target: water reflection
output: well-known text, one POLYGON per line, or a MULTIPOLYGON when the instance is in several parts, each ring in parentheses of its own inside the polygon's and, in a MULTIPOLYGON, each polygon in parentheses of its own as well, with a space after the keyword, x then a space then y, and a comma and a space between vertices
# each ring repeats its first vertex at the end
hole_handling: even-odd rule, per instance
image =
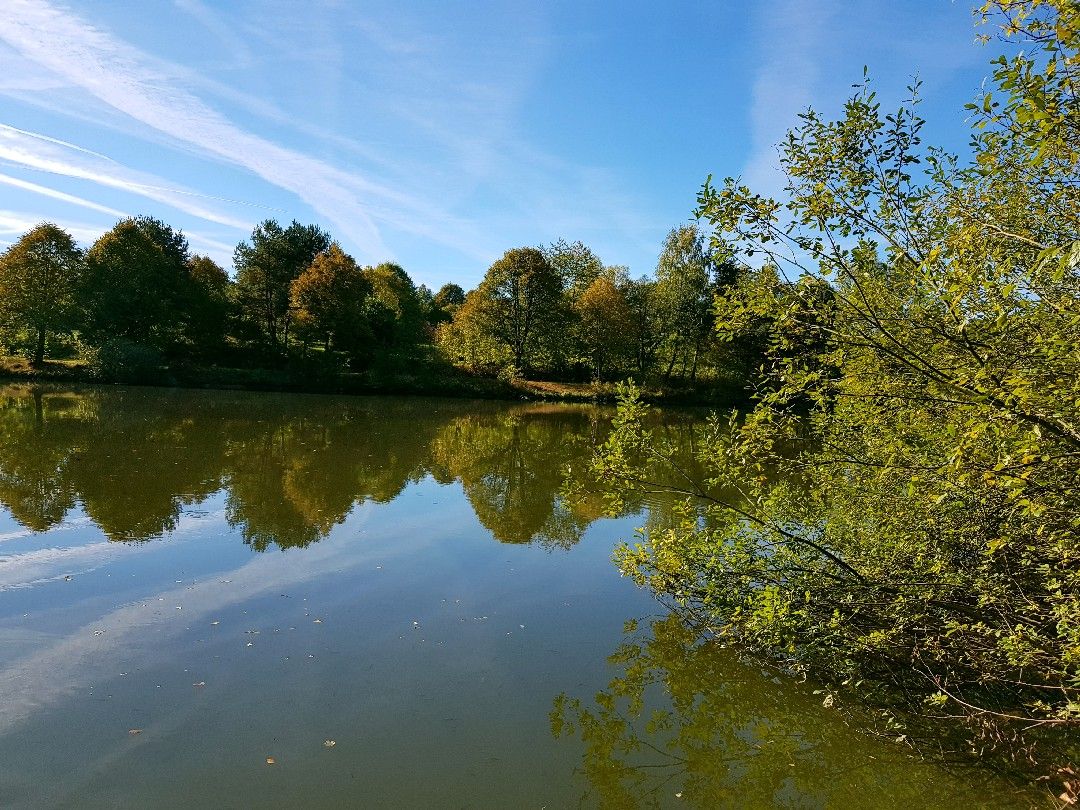
POLYGON ((904 748, 853 729, 835 708, 826 708, 810 686, 776 678, 741 659, 735 651, 704 637, 674 613, 643 626, 628 621, 625 640, 608 660, 618 673, 606 688, 590 700, 560 694, 550 715, 553 736, 579 738, 583 752, 579 771, 589 786, 581 803, 619 809, 657 806, 722 807, 926 807, 971 806, 971 780, 976 777, 984 787, 978 807, 1026 807, 1028 799, 1007 783, 970 770, 954 773, 910 757, 904 748))
MULTIPOLYGON (((992 786, 977 789, 858 737, 806 687, 775 681, 715 644, 705 644, 675 617, 637 629, 610 659, 619 676, 593 701, 560 698, 553 719, 558 741, 548 733, 552 694, 590 694, 609 680, 604 659, 625 617, 647 611, 651 601, 610 565, 611 546, 641 522, 655 528, 675 519, 674 499, 645 496, 625 509, 649 514, 599 528, 570 554, 547 554, 540 548, 570 548, 603 512, 599 500, 562 501, 563 470, 582 470, 593 446, 604 439, 611 411, 601 408, 416 399, 354 398, 121 388, 22 387, 0 388, 0 503, 25 530, 0 534, 0 795, 5 806, 166 806, 182 794, 185 806, 575 806, 582 773, 589 787, 584 806, 959 806, 1004 804, 1009 794, 992 786), (238 537, 256 551, 308 547, 301 555, 256 554, 224 537, 238 537), (77 527, 88 519, 109 539, 77 527), (153 543, 174 530, 184 542, 153 543)), ((655 434, 688 449, 702 424, 670 411, 657 419, 655 434)), ((691 459, 679 458, 683 470, 699 475, 691 459)))
POLYGON ((410 399, 317 397, 128 388, 67 390, 44 387, 9 386, 0 390, 0 501, 24 527, 41 533, 61 523, 77 506, 113 541, 146 541, 175 530, 182 512, 223 490, 227 519, 254 549, 305 547, 327 536, 360 502, 390 502, 410 483, 430 476, 442 483, 459 481, 479 521, 499 541, 569 548, 602 512, 600 503, 565 503, 559 495, 567 465, 579 470, 607 429, 610 412, 601 408, 410 399))

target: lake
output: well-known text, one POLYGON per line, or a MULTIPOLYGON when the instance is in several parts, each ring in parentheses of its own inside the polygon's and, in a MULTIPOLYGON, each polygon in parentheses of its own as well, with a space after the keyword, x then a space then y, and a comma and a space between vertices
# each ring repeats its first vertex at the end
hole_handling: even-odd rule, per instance
MULTIPOLYGON (((578 471, 606 430, 612 411, 588 406, 145 389, 0 387, 0 805, 7 807, 581 807, 1025 807, 1031 800, 981 773, 919 761, 905 747, 859 731, 856 712, 825 707, 812 685, 789 682, 698 636, 617 571, 610 559, 616 545, 672 508, 661 500, 633 505, 622 518, 603 518, 600 503, 564 503, 559 492, 567 465, 578 471)), ((689 439, 700 424, 692 413, 661 414, 664 431, 689 439)))

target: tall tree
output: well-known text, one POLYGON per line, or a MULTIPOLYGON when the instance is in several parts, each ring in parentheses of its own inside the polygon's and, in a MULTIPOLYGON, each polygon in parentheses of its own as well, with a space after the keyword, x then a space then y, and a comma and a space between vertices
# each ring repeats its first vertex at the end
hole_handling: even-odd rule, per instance
POLYGON ((452 314, 454 309, 461 306, 465 300, 465 292, 460 286, 454 283, 447 283, 442 286, 434 296, 434 303, 452 314))
POLYGON ((67 232, 50 223, 42 223, 26 233, 0 257, 0 320, 31 330, 35 337, 32 361, 38 366, 44 361, 47 333, 71 331, 78 324, 78 302, 77 295, 84 264, 82 252, 67 232))
POLYGON ((655 280, 644 277, 628 280, 624 286, 624 296, 631 313, 629 336, 632 343, 635 366, 638 374, 643 376, 652 371, 663 336, 661 319, 655 280))
POLYGON ((238 300, 244 317, 259 329, 265 346, 273 352, 287 348, 292 318, 289 305, 290 285, 314 261, 315 257, 329 248, 331 243, 330 237, 316 225, 302 225, 295 220, 285 229, 273 220, 266 220, 254 228, 249 242, 237 244, 234 254, 238 300))
POLYGON ((543 249, 544 256, 559 276, 565 291, 572 301, 577 299, 604 271, 604 264, 596 254, 581 241, 569 243, 562 238, 543 249))
POLYGON ((702 350, 711 333, 712 321, 712 279, 713 261, 704 235, 696 224, 692 223, 672 229, 665 239, 656 270, 656 298, 662 319, 668 360, 664 376, 668 379, 672 374, 676 363, 681 357, 684 368, 689 362, 691 379, 695 378, 702 350))
POLYGON ((232 282, 225 270, 208 256, 198 255, 192 257, 188 263, 187 329, 189 342, 195 354, 208 359, 214 358, 221 350, 225 341, 232 304, 232 282))
POLYGON ((520 369, 536 363, 545 344, 550 342, 559 329, 559 321, 562 317, 562 279, 539 249, 525 247, 509 250, 490 267, 478 291, 480 297, 486 301, 485 316, 490 334, 508 347, 514 365, 520 369))
POLYGON ((413 282, 406 271, 397 264, 387 262, 362 270, 371 290, 371 304, 369 314, 376 340, 385 348, 400 351, 413 349, 423 338, 425 321, 422 305, 413 282))
POLYGON ((458 284, 449 283, 442 286, 433 296, 427 309, 427 319, 432 329, 443 323, 451 322, 455 313, 465 301, 465 292, 458 284))
POLYGON ((498 320, 499 314, 495 304, 482 289, 478 288, 467 295, 460 307, 456 308, 451 322, 442 324, 436 329, 435 341, 441 352, 452 362, 465 367, 476 373, 496 374, 512 363, 511 353, 507 345, 496 336, 493 326, 498 320))
POLYGON ((166 351, 175 348, 182 339, 186 314, 185 305, 189 287, 189 254, 187 241, 182 233, 151 217, 142 216, 123 220, 99 238, 87 253, 82 297, 88 309, 87 330, 94 341, 118 337, 166 351))
POLYGON ((302 335, 317 336, 328 350, 332 345, 355 356, 361 352, 366 338, 370 339, 370 328, 367 322, 367 304, 372 287, 355 260, 334 243, 327 251, 318 255, 312 263, 291 285, 291 302, 295 315, 297 332, 302 335))
POLYGON ((619 364, 632 353, 634 314, 622 289, 615 282, 609 273, 596 278, 574 303, 574 309, 580 320, 580 333, 587 353, 592 363, 594 379, 600 380, 611 365, 619 364))

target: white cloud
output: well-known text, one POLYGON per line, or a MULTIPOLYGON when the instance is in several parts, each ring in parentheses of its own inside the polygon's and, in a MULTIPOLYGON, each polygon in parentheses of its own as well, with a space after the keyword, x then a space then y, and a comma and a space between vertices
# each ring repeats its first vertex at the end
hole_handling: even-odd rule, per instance
MULTIPOLYGON (((49 217, 32 215, 25 212, 0 209, 0 237, 19 237, 39 224, 44 221, 49 221, 49 217)), ((91 244, 102 232, 103 228, 90 224, 65 222, 62 227, 69 232, 76 241, 85 244, 91 244)), ((15 240, 3 239, 8 244, 12 244, 15 240)))
POLYGON ((44 186, 0 173, 0 183, 66 202, 120 218, 124 218, 128 216, 125 212, 99 204, 89 200, 44 186))
POLYGON ((181 86, 141 52, 65 10, 42 0, 12 0, 0 20, 0 36, 14 49, 135 120, 203 153, 249 170, 260 177, 297 195, 371 255, 389 253, 365 204, 370 199, 408 203, 398 193, 257 136, 238 127, 181 86))
MULTIPOLYGON (((173 64, 101 27, 90 3, 74 12, 60 0, 8 0, 0 20, 0 52, 17 51, 28 70, 58 79, 62 90, 39 95, 13 93, 8 95, 57 115, 113 130, 150 147, 157 166, 163 151, 180 149, 198 158, 242 169, 304 201, 363 262, 394 258, 390 237, 418 252, 440 250, 447 266, 481 268, 512 241, 538 241, 554 230, 565 236, 604 233, 613 246, 624 242, 640 250, 658 232, 625 180, 608 167, 583 165, 535 150, 530 132, 521 130, 521 119, 553 47, 545 34, 551 15, 542 8, 507 7, 480 12, 466 27, 465 16, 404 9, 350 8, 345 4, 284 5, 270 15, 237 15, 208 0, 172 0, 173 20, 190 26, 209 47, 195 59, 173 64)), ((66 168, 29 163, 28 168, 99 182, 110 173, 85 154, 62 155, 66 168)), ((143 178, 132 172, 124 176, 127 192, 170 192, 168 204, 179 207, 183 193, 171 183, 143 178)))
POLYGON ((151 199, 207 221, 241 230, 249 230, 252 224, 251 219, 242 219, 202 205, 195 201, 197 197, 205 197, 189 190, 166 187, 160 178, 132 171, 104 156, 58 140, 0 124, 0 159, 25 168, 87 181, 151 199))

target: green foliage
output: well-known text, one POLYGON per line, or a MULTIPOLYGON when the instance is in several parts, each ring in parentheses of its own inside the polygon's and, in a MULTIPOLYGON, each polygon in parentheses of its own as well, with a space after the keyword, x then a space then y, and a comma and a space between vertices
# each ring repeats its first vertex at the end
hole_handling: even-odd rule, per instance
POLYGON ((118 338, 167 351, 183 343, 187 312, 185 306, 190 292, 188 270, 189 254, 187 241, 182 233, 149 216, 124 219, 99 238, 88 252, 80 299, 86 310, 85 330, 92 341, 96 342, 118 338))
POLYGON ((0 257, 0 322, 8 327, 29 329, 35 333, 32 355, 34 364, 42 364, 44 357, 47 333, 69 332, 77 327, 79 310, 77 294, 84 266, 83 254, 67 232, 50 223, 42 223, 26 233, 0 257))
POLYGON ((408 352, 420 342, 425 332, 425 320, 423 307, 412 280, 404 269, 393 263, 383 263, 373 267, 364 269, 363 274, 371 289, 371 298, 368 317, 375 340, 387 351, 408 352))
POLYGON ((308 268, 291 285, 291 304, 295 314, 297 335, 304 339, 314 339, 322 342, 327 351, 333 344, 337 349, 348 352, 355 362, 359 363, 370 353, 372 337, 367 315, 371 284, 355 261, 334 242, 326 252, 319 254, 308 268))
POLYGON ((106 341, 88 352, 88 366, 92 375, 100 381, 133 384, 159 383, 164 377, 163 357, 156 348, 121 338, 106 341))
POLYGON ((542 250, 544 257, 559 276, 563 288, 572 301, 577 300, 604 271, 603 263, 590 248, 580 241, 569 243, 561 239, 542 250))
POLYGON ((263 348, 272 353, 277 352, 288 346, 292 315, 289 305, 291 284, 314 261, 315 257, 329 248, 331 243, 330 237, 315 225, 304 226, 294 220, 287 228, 282 228, 276 221, 266 220, 253 230, 250 242, 237 245, 234 255, 237 300, 244 318, 257 330, 263 348))
POLYGON ((633 341, 634 314, 624 292, 609 276, 598 276, 573 303, 573 308, 579 320, 579 328, 585 351, 591 360, 594 377, 598 381, 609 367, 626 367, 627 360, 634 348, 633 341))
MULTIPOLYGON (((465 292, 458 284, 449 283, 442 286, 438 292, 433 294, 428 298, 421 296, 425 319, 429 328, 432 332, 440 326, 438 325, 452 322, 454 316, 464 303, 465 299, 465 292)), ((427 288, 421 285, 424 290, 430 293, 427 288)))
POLYGON ((677 361, 682 360, 683 372, 690 365, 690 378, 695 379, 702 352, 712 332, 712 278, 713 261, 704 236, 695 223, 671 229, 667 236, 657 266, 654 298, 665 352, 668 359, 664 375, 666 380, 672 376, 677 361))
MULTIPOLYGON (((778 272, 804 276, 792 283, 762 270, 721 300, 726 339, 767 326, 771 360, 762 371, 768 381, 754 410, 716 427, 697 449, 705 474, 687 477, 679 487, 709 518, 689 510, 681 528, 657 532, 619 554, 624 571, 707 618, 711 627, 798 673, 809 673, 911 714, 964 722, 973 743, 1050 770, 1074 758, 1080 701, 1080 335, 1080 186, 1072 138, 1080 110, 1062 71, 1076 71, 1078 40, 1074 3, 1010 2, 990 5, 1005 15, 1006 34, 1028 34, 1050 57, 1000 62, 971 167, 920 143, 921 120, 910 105, 886 116, 866 83, 833 122, 809 110, 783 144, 782 161, 789 180, 785 204, 759 196, 735 180, 703 187, 697 213, 716 229, 712 250, 731 262, 764 257, 778 272), (1034 124, 1023 111, 1048 109, 1034 124)), ((639 467, 653 449, 632 391, 595 470, 617 493, 647 489, 639 467)))
POLYGON ((193 256, 188 263, 188 291, 185 309, 187 324, 187 332, 191 353, 200 359, 211 360, 219 356, 222 352, 229 329, 229 318, 232 313, 232 283, 224 269, 207 256, 193 256))
POLYGON ((497 337, 491 326, 497 316, 492 302, 481 290, 474 290, 466 298, 462 306, 455 312, 452 322, 440 325, 436 331, 436 344, 445 357, 473 372, 495 375, 512 363, 511 349, 497 337))
POLYGON ((443 285, 435 295, 433 301, 434 304, 451 314, 465 302, 465 292, 459 285, 452 283, 448 283, 443 285))
POLYGON ((564 320, 561 277, 540 251, 534 248, 519 248, 508 251, 491 266, 479 288, 469 295, 455 319, 455 327, 445 331, 441 341, 451 354, 463 357, 474 367, 498 367, 510 361, 517 369, 534 368, 550 361, 559 344, 559 330, 564 320))

